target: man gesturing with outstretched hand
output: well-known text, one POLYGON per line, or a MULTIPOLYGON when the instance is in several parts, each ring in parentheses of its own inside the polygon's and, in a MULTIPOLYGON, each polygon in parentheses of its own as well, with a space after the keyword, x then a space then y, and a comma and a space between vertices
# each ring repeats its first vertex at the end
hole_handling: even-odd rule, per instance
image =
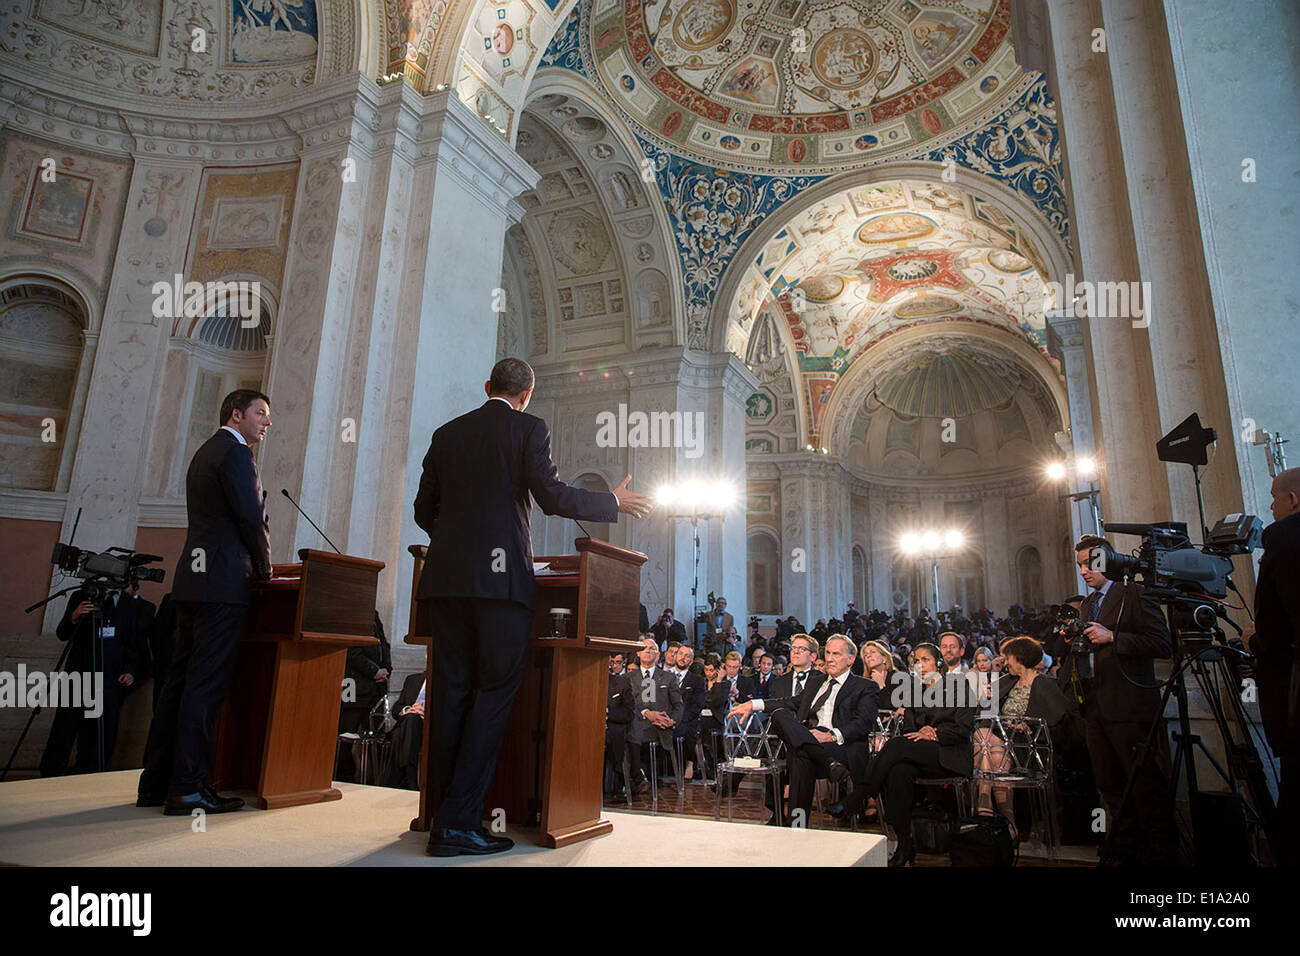
POLYGON ((431 539, 416 597, 430 605, 434 684, 429 688, 430 750, 438 791, 428 850, 431 855, 486 854, 511 849, 513 842, 482 827, 483 800, 491 783, 506 723, 522 680, 536 590, 530 532, 532 500, 547 514, 602 523, 614 521, 619 513, 642 517, 650 511, 649 497, 628 490, 630 475, 612 492, 594 492, 564 485, 551 458, 549 429, 543 420, 525 413, 536 381, 530 365, 510 357, 497 363, 484 387, 489 398, 482 406, 443 425, 433 434, 415 503, 415 520, 431 539))

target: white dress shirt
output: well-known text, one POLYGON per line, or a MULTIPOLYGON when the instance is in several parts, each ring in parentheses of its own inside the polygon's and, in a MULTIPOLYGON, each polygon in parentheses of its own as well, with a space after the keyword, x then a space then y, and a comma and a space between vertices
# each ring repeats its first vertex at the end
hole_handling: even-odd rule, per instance
POLYGON ((222 428, 232 434, 238 440, 240 444, 247 446, 247 442, 243 435, 236 429, 223 424, 222 428))
MULTIPOLYGON (((840 730, 832 726, 835 701, 848 676, 848 671, 835 678, 827 677, 827 682, 834 682, 826 699, 815 715, 818 726, 829 728, 836 744, 843 744, 843 736, 840 730)), ((762 712, 765 708, 765 701, 760 698, 755 698, 752 702, 754 712, 762 712)), ((823 684, 817 691, 818 699, 826 690, 827 684, 823 684)))

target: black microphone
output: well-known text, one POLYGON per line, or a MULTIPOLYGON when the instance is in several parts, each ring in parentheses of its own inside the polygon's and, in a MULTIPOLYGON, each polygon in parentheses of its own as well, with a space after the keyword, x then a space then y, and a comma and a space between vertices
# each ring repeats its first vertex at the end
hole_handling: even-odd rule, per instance
POLYGON ((288 499, 295 508, 311 525, 333 549, 336 553, 343 554, 328 537, 300 507, 289 494, 287 489, 281 488, 282 495, 288 499))

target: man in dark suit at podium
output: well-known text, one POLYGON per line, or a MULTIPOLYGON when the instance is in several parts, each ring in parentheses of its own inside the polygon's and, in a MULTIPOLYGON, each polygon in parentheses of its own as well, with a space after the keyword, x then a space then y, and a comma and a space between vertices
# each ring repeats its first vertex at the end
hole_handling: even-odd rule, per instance
POLYGON ((629 476, 611 493, 593 492, 564 485, 551 458, 549 429, 543 420, 524 413, 533 393, 534 375, 528 363, 510 357, 497 363, 484 387, 489 399, 477 409, 444 424, 432 436, 414 506, 416 522, 431 538, 416 598, 428 602, 433 635, 434 683, 429 689, 430 743, 438 791, 437 810, 431 821, 428 853, 437 856, 492 853, 510 849, 514 842, 482 828, 483 801, 492 780, 504 730, 522 679, 536 590, 530 532, 532 501, 546 514, 603 523, 615 521, 619 512, 639 517, 651 510, 647 496, 628 491, 629 476))
POLYGON ((261 441, 271 423, 267 395, 241 388, 224 397, 220 413, 221 428, 196 451, 186 476, 188 526, 187 538, 174 575, 171 595, 175 608, 174 646, 165 684, 151 722, 136 806, 163 806, 167 815, 190 815, 196 808, 209 813, 233 811, 243 806, 243 799, 221 797, 203 782, 211 769, 215 744, 215 727, 234 669, 247 614, 252 582, 271 577, 270 540, 261 485, 251 447, 261 441))

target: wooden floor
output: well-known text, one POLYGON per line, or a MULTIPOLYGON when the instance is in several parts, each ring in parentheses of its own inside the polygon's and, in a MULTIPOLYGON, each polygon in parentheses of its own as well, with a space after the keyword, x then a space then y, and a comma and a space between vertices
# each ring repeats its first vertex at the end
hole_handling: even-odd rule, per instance
MULTIPOLYGON (((701 780, 686 781, 684 791, 679 793, 671 780, 659 786, 657 815, 714 818, 717 796, 711 786, 701 780)), ((770 812, 764 804, 764 793, 761 779, 744 779, 732 802, 732 821, 763 824, 770 818, 770 812)), ((1022 845, 1019 866, 1058 867, 1096 866, 1095 848, 1071 846, 1062 848, 1060 859, 1048 860, 1041 845, 1022 845)), ((610 803, 610 808, 647 813, 656 812, 648 786, 630 804, 610 803)), ((809 825, 811 829, 849 830, 848 825, 814 810, 809 825)), ((951 865, 946 855, 918 854, 916 866, 925 867, 945 867, 951 865)), ((883 828, 877 824, 861 832, 883 834, 883 828)), ((727 802, 724 796, 720 810, 722 820, 727 818, 727 802)))

